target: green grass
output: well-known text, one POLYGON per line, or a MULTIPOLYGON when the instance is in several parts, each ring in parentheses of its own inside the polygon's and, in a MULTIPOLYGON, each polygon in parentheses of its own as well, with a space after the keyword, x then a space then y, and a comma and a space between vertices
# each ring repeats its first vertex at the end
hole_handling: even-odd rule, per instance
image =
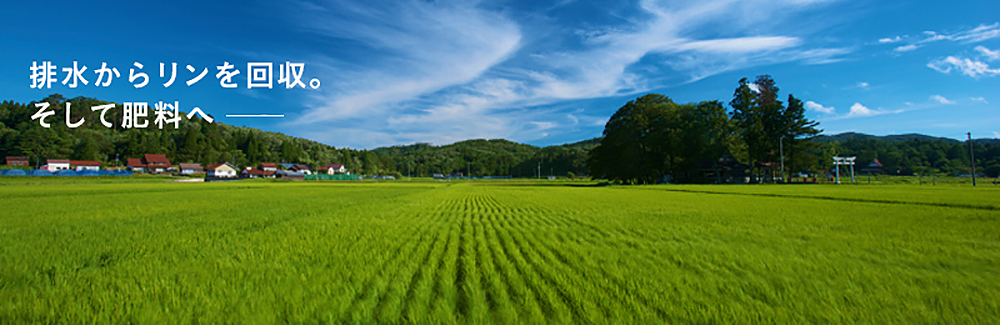
POLYGON ((1000 318, 1000 189, 993 187, 883 185, 863 186, 805 185, 777 186, 542 186, 545 182, 278 182, 262 180, 215 183, 167 183, 165 179, 29 181, 0 180, 0 323, 633 323, 993 323, 1000 318))

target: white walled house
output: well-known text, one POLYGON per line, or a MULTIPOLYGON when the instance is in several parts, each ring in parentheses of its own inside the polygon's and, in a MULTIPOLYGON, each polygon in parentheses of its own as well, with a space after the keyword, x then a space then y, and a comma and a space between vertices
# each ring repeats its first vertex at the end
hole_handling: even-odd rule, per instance
POLYGON ((47 159, 47 169, 51 172, 55 172, 61 170, 70 170, 70 160, 66 159, 47 159))
POLYGON ((347 173, 346 169, 343 164, 329 164, 322 167, 320 171, 326 171, 328 175, 329 173, 330 175, 337 174, 345 174, 347 173))
POLYGON ((206 176, 216 178, 233 178, 237 177, 237 171, 236 167, 228 163, 221 163, 213 165, 206 168, 206 176))

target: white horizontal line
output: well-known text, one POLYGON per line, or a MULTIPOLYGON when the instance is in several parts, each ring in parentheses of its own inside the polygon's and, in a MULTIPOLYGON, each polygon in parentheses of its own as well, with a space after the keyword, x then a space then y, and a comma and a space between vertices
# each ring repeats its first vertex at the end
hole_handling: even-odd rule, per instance
POLYGON ((263 114, 249 115, 231 114, 227 114, 226 117, 263 117, 267 118, 268 117, 272 117, 283 118, 285 114, 263 114))

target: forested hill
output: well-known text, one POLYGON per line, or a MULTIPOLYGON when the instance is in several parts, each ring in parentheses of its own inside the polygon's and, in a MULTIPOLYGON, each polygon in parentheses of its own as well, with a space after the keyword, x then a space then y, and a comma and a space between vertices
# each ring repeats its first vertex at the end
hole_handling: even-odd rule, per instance
POLYGON ((239 166, 252 166, 261 162, 296 163, 317 166, 333 163, 343 163, 352 173, 405 175, 409 172, 414 176, 429 176, 434 173, 446 174, 471 171, 474 176, 495 175, 535 176, 541 162, 544 177, 550 173, 563 176, 570 172, 586 175, 585 154, 596 142, 589 140, 576 144, 541 148, 504 140, 470 140, 442 146, 419 144, 364 150, 338 148, 306 139, 245 127, 236 127, 219 122, 209 123, 197 117, 190 121, 183 117, 176 130, 169 124, 161 130, 153 122, 153 107, 149 108, 148 127, 140 129, 122 129, 122 108, 120 104, 106 113, 105 120, 114 125, 106 128, 101 122, 101 111, 92 111, 92 107, 111 103, 106 101, 84 97, 68 98, 55 94, 38 101, 49 103, 48 111, 55 113, 46 119, 52 128, 43 128, 38 121, 31 118, 38 110, 34 104, 3 101, 0 105, 0 156, 28 156, 34 165, 36 157, 43 163, 45 159, 95 160, 113 168, 117 154, 120 165, 128 158, 137 158, 148 153, 163 153, 174 163, 191 162, 210 164, 225 161, 232 162, 239 166), (65 121, 66 102, 70 103, 71 122, 85 121, 76 128, 69 128, 65 121))

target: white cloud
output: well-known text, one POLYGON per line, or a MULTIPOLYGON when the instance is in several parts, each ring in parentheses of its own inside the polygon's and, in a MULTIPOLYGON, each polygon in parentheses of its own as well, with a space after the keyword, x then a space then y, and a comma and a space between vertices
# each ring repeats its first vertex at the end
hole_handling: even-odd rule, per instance
POLYGON ((878 40, 878 42, 884 44, 895 43, 900 41, 903 39, 899 36, 896 36, 892 38, 883 38, 878 40))
POLYGON ((988 104, 988 101, 983 97, 973 97, 969 99, 975 102, 980 102, 986 104, 988 104))
POLYGON ((915 50, 920 47, 919 46, 914 44, 909 44, 911 45, 907 45, 896 47, 893 51, 900 52, 907 52, 915 50))
POLYGON ((987 60, 991 61, 996 60, 1000 60, 1000 50, 991 50, 983 46, 978 46, 974 49, 976 50, 982 54, 982 56, 986 57, 987 60))
POLYGON ((972 60, 967 58, 960 58, 952 56, 948 56, 947 58, 933 61, 927 64, 928 67, 943 73, 949 73, 955 68, 963 74, 971 77, 990 76, 1000 74, 1000 69, 991 69, 987 63, 976 60, 972 60))
POLYGON ((812 110, 818 112, 820 112, 826 114, 833 114, 836 108, 832 107, 827 107, 815 102, 811 101, 806 101, 805 106, 808 110, 812 110))
POLYGON ((851 106, 848 114, 840 116, 833 119, 842 119, 862 117, 868 117, 886 114, 895 114, 904 112, 905 110, 902 109, 894 110, 874 109, 874 110, 867 107, 858 102, 856 102, 851 106))
POLYGON ((876 111, 873 111, 867 107, 857 102, 851 106, 847 117, 861 117, 868 116, 877 115, 876 111))
POLYGON ((870 86, 869 83, 865 82, 859 82, 857 85, 858 88, 861 88, 867 90, 869 87, 870 86))
POLYGON ((930 100, 942 104, 948 105, 955 104, 955 102, 948 99, 943 96, 939 95, 933 95, 929 97, 930 100))

